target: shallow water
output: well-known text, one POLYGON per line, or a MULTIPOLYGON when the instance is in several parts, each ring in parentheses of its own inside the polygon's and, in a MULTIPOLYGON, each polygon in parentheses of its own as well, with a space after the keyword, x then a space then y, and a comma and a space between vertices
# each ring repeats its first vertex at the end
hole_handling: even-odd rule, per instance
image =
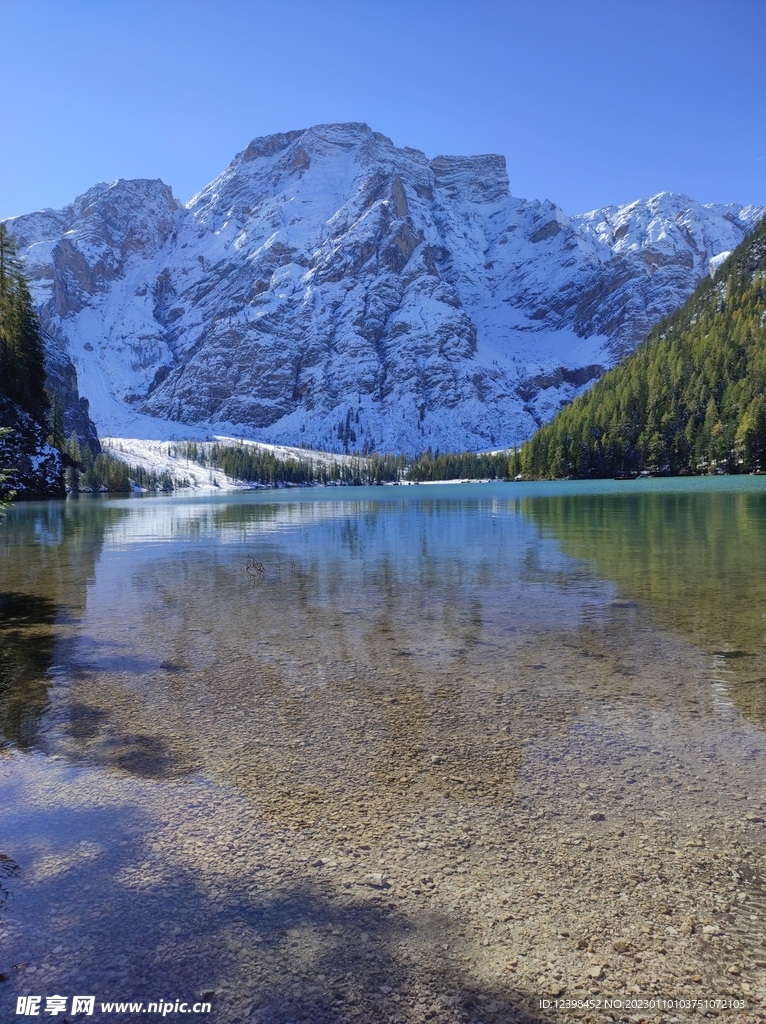
POLYGON ((217 1021, 504 1020, 545 1016, 535 1001, 557 989, 595 999, 609 992, 677 996, 694 984, 757 1008, 764 993, 763 826, 760 818, 766 701, 766 484, 758 478, 592 484, 474 485, 293 491, 218 498, 89 499, 14 507, 0 528, 0 881, 3 892, 0 1003, 12 1017, 17 994, 96 993, 97 1004, 111 1000, 195 1000, 208 991, 217 1021), (652 945, 629 961, 610 949, 615 932, 652 945), (599 979, 587 974, 595 959, 604 969, 599 979))

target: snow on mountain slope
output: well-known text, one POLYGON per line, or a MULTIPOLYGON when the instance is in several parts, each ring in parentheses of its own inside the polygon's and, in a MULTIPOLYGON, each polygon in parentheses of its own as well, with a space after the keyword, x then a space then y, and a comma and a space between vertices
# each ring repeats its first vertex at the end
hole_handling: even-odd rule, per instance
POLYGON ((61 212, 44 211, 7 222, 22 248, 50 346, 71 358, 100 433, 147 438, 187 437, 216 432, 276 443, 336 450, 486 449, 519 442, 634 344, 658 318, 678 307, 709 269, 710 259, 735 246, 766 210, 736 205, 703 206, 684 196, 663 193, 648 200, 569 218, 551 202, 532 202, 512 197, 502 156, 436 157, 395 145, 363 124, 328 125, 256 139, 213 181, 183 208, 160 181, 121 181, 96 186, 61 212))
MULTIPOLYGON (((183 445, 168 441, 102 436, 101 443, 103 451, 133 467, 139 467, 159 476, 166 475, 171 479, 176 490, 187 489, 212 493, 255 489, 258 485, 228 476, 220 470, 188 458, 183 445)), ((226 436, 214 436, 211 440, 195 441, 197 449, 208 463, 213 445, 238 446, 269 452, 282 461, 292 460, 330 468, 335 464, 341 465, 354 463, 353 457, 345 455, 329 455, 325 452, 253 442, 226 436)))

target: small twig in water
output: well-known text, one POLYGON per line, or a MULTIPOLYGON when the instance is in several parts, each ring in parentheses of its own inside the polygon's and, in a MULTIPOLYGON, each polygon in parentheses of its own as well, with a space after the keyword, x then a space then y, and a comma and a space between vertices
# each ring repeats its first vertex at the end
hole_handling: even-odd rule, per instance
POLYGON ((252 556, 248 556, 245 570, 249 577, 258 581, 258 582, 262 582, 265 576, 266 568, 264 564, 256 559, 252 556))

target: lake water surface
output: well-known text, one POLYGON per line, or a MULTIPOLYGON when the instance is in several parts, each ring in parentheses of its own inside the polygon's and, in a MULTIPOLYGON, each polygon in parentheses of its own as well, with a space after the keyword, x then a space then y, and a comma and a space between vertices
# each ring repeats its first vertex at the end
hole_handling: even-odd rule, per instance
MULTIPOLYGON (((748 477, 599 483, 509 484, 295 490, 209 498, 87 499, 14 506, 0 525, 0 973, 0 1020, 14 1019, 17 995, 96 995, 95 1018, 146 1021, 149 1001, 212 1002, 211 1022, 492 1021, 563 1019, 539 999, 591 1001, 577 1016, 603 1020, 603 999, 733 999, 718 1012, 756 1021, 766 1004, 764 727, 766 716, 766 480, 748 477), (142 1011, 101 1012, 102 1002, 143 1001, 142 1011)), ((647 1015, 685 1016, 684 1004, 647 1015)))

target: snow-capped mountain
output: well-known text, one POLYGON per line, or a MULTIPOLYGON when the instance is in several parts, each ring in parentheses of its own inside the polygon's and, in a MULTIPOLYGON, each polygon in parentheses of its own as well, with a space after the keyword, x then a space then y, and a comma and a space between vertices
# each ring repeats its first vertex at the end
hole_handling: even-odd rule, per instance
POLYGON ((650 199, 568 218, 555 204, 512 197, 503 156, 427 158, 417 150, 401 148, 363 124, 339 124, 255 139, 218 177, 183 207, 161 181, 120 181, 95 186, 61 212, 47 210, 7 221, 23 253, 52 351, 72 360, 99 433, 139 437, 199 436, 210 430, 272 442, 336 450, 484 449, 517 443, 636 343, 656 320, 679 306, 709 269, 711 259, 735 247, 766 210, 734 204, 703 206, 682 195, 663 193, 650 199))

